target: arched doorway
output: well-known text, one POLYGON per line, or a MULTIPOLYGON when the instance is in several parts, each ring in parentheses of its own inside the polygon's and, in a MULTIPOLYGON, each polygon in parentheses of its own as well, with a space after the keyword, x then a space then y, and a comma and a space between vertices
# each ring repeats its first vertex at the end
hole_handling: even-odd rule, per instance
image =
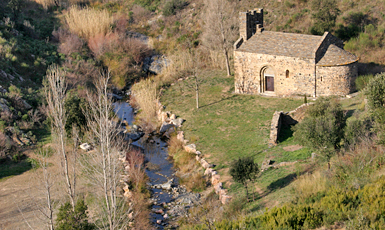
POLYGON ((273 68, 267 66, 263 68, 262 71, 261 75, 263 79, 261 79, 262 81, 262 92, 268 91, 269 92, 274 92, 274 72, 273 68))

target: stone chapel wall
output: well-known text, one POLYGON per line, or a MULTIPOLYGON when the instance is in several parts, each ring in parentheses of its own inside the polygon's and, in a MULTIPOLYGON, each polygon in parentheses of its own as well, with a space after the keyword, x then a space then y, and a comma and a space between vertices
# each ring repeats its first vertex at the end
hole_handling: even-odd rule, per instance
POLYGON ((351 64, 340 66, 317 66, 317 72, 316 70, 317 78, 317 96, 322 96, 335 95, 344 96, 349 94, 353 92, 355 88, 355 80, 357 77, 357 63, 351 63, 351 64))
POLYGON ((271 55, 234 51, 235 57, 234 63, 235 73, 235 93, 258 94, 264 91, 261 87, 263 79, 262 71, 264 67, 268 66, 274 69, 274 94, 278 96, 301 95, 305 94, 313 96, 314 95, 315 77, 314 79, 315 67, 314 59, 309 59, 271 55))

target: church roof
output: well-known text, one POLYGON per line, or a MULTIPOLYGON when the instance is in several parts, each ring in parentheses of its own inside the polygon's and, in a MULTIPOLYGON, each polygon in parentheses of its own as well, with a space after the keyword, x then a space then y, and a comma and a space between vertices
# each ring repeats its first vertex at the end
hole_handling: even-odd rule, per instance
POLYGON ((290 33, 267 31, 261 31, 263 33, 255 34, 249 39, 242 44, 237 50, 245 52, 267 54, 271 55, 284 56, 296 57, 303 58, 315 58, 315 49, 321 41, 322 36, 311 35, 290 33))
MULTIPOLYGON (((237 50, 238 51, 253 53, 292 57, 311 59, 315 59, 316 55, 316 51, 326 36, 322 36, 301 34, 267 31, 263 31, 255 34, 241 45, 237 50)), ((326 52, 323 52, 323 56, 318 59, 317 66, 331 66, 346 65, 357 61, 359 59, 354 55, 333 44, 331 44, 327 47, 326 52)))
POLYGON ((330 44, 328 48, 324 55, 321 59, 317 64, 317 66, 334 66, 345 65, 358 61, 358 58, 354 55, 340 48, 333 44, 330 44))

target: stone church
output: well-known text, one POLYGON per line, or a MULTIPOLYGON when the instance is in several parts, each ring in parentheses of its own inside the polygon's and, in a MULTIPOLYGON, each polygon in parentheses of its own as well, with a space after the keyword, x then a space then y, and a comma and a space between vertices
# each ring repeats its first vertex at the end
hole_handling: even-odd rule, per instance
POLYGON ((240 12, 239 18, 240 22, 240 37, 234 45, 235 87, 235 93, 272 95, 279 96, 299 95, 318 96, 339 95, 341 96, 349 94, 354 90, 354 82, 357 76, 357 64, 358 58, 354 55, 344 50, 342 41, 327 32, 320 36, 290 33, 267 31, 263 29, 263 9, 255 9, 247 12, 240 12))

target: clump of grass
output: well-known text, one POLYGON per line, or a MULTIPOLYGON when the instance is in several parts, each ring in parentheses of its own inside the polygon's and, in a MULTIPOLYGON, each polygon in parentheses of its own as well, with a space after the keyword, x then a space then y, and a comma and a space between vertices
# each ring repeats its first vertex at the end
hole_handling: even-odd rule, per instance
POLYGON ((145 131, 149 132, 153 131, 158 123, 156 117, 157 111, 159 108, 159 99, 157 91, 157 84, 151 79, 144 79, 137 83, 132 86, 132 93, 135 98, 137 105, 140 109, 139 120, 142 125, 142 127, 145 131))
POLYGON ((108 34, 111 30, 111 25, 113 22, 113 17, 109 14, 107 10, 97 10, 87 7, 82 9, 73 5, 68 11, 65 15, 65 21, 68 26, 69 30, 73 33, 78 35, 78 36, 87 40, 90 38, 95 36, 99 34, 108 34))
POLYGON ((312 196, 317 194, 317 193, 325 191, 327 187, 327 178, 318 171, 314 172, 316 173, 311 174, 307 174, 303 175, 300 177, 294 182, 295 184, 294 188, 299 199, 305 199, 312 196))

